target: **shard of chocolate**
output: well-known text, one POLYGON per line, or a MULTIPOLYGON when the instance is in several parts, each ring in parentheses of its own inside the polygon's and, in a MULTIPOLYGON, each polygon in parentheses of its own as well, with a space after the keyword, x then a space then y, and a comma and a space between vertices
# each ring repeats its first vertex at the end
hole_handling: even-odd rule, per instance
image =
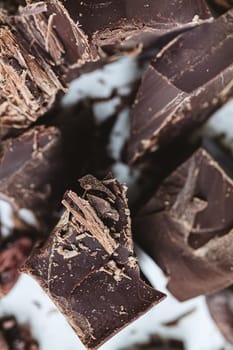
POLYGON ((233 344, 233 292, 232 287, 227 289, 226 289, 219 292, 211 295, 207 297, 207 303, 210 313, 210 314, 221 332, 229 343, 233 344))
POLYGON ((185 162, 169 176, 165 179, 153 196, 135 218, 134 225, 136 238, 145 250, 160 266, 168 278, 168 288, 178 300, 185 300, 202 294, 207 295, 231 285, 233 280, 232 259, 233 240, 232 236, 233 222, 232 210, 233 200, 233 182, 223 170, 205 150, 200 148, 185 162))
POLYGON ((63 4, 68 10, 74 21, 78 21, 86 34, 88 34, 91 44, 98 47, 107 52, 111 50, 117 52, 121 50, 146 47, 157 44, 162 41, 167 41, 180 32, 197 25, 203 20, 208 20, 211 16, 208 6, 204 0, 193 1, 183 0, 174 0, 161 3, 153 0, 116 0, 112 1, 90 0, 81 1, 71 0, 62 0, 63 4))
MULTIPOLYGON (((0 208, 3 203, 9 206, 12 213, 10 218, 13 222, 10 226, 20 229, 23 221, 38 230, 42 233, 47 231, 52 218, 52 210, 59 188, 58 183, 65 179, 60 179, 64 175, 61 157, 62 156, 61 141, 61 135, 57 128, 53 127, 46 128, 42 127, 36 127, 15 138, 6 141, 1 143, 0 162, 0 208)), ((1 224, 4 217, 0 217, 1 224)))
POLYGON ((140 277, 139 267, 134 254, 130 223, 129 211, 126 196, 126 188, 118 183, 116 179, 107 179, 100 181, 90 175, 80 179, 80 184, 84 191, 83 197, 78 197, 74 192, 68 191, 64 197, 63 204, 66 210, 51 236, 41 245, 35 248, 25 265, 23 271, 32 275, 46 291, 61 311, 66 317, 87 348, 92 349, 96 348, 121 329, 163 299, 164 295, 146 284, 140 277))
POLYGON ((19 11, 18 15, 8 16, 6 12, 0 9, 0 87, 1 91, 0 102, 0 139, 7 136, 13 129, 19 130, 27 128, 42 115, 53 107, 58 92, 64 93, 67 88, 66 76, 69 69, 74 66, 78 67, 93 57, 90 51, 88 42, 86 37, 83 33, 70 17, 68 13, 62 5, 59 0, 55 0, 51 2, 46 2, 42 1, 30 4, 25 7, 19 7, 19 11))
POLYGON ((39 346, 37 342, 33 338, 29 327, 25 325, 20 325, 16 320, 14 316, 6 316, 0 319, 0 349, 3 350, 39 350, 39 346))
POLYGON ((205 23, 198 27, 181 35, 163 49, 151 63, 144 75, 133 108, 131 118, 131 133, 128 150, 128 157, 131 164, 147 154, 156 150, 162 145, 169 143, 174 139, 204 122, 217 108, 226 102, 233 95, 233 39, 232 35, 233 27, 233 9, 210 23, 205 23))

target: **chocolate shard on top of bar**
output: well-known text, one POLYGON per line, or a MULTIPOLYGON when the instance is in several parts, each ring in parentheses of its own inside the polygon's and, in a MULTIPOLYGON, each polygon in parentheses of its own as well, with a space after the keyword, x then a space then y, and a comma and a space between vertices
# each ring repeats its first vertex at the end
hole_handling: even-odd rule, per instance
MULTIPOLYGON (((1 143, 0 156, 0 201, 11 208, 11 215, 12 223, 6 223, 11 227, 22 228, 22 222, 25 222, 34 227, 39 231, 45 233, 50 225, 52 217, 51 212, 56 204, 59 191, 59 178, 64 175, 62 159, 61 139, 61 135, 58 129, 54 127, 46 128, 42 126, 38 126, 17 137, 1 143)), ((4 219, 0 216, 0 223, 4 219)))
POLYGON ((145 47, 155 44, 162 40, 167 40, 178 33, 187 29, 195 26, 203 20, 208 20, 211 16, 208 6, 204 0, 193 1, 185 0, 176 0, 161 2, 150 0, 117 0, 111 1, 91 0, 80 1, 72 0, 61 0, 74 20, 80 23, 84 32, 88 34, 92 44, 107 51, 111 48, 116 51, 134 48, 138 46, 145 47))
POLYGON ((3 350, 39 350, 39 346, 37 342, 33 338, 30 329, 27 325, 19 325, 14 316, 6 316, 0 319, 0 349, 3 350))
POLYGON ((25 7, 19 7, 19 11, 18 15, 12 16, 8 16, 6 12, 0 10, 0 87, 1 91, 0 102, 0 139, 7 136, 15 129, 25 129, 38 119, 42 115, 52 108, 55 102, 58 91, 64 93, 67 88, 67 82, 66 77, 70 68, 74 66, 80 66, 87 61, 94 59, 92 54, 86 37, 76 24, 75 24, 59 0, 56 0, 47 2, 43 1, 29 4, 25 7))
POLYGON ((129 212, 126 196, 126 188, 111 178, 99 181, 91 175, 87 175, 79 181, 84 191, 84 197, 79 197, 74 192, 68 191, 64 197, 63 204, 66 210, 51 236, 42 245, 35 248, 22 270, 34 276, 64 314, 87 348, 95 349, 125 326, 163 299, 164 295, 148 285, 141 279, 138 263, 134 255, 129 212))
POLYGON ((133 108, 131 118, 131 136, 129 141, 128 156, 131 163, 135 162, 146 154, 154 151, 162 145, 170 142, 174 139, 204 122, 218 107, 226 102, 233 95, 233 9, 210 23, 205 23, 194 29, 181 35, 163 49, 151 63, 144 75, 133 108))
POLYGON ((207 303, 210 313, 210 314, 221 332, 227 340, 229 342, 233 345, 233 291, 232 287, 227 289, 226 289, 214 294, 208 296, 207 299, 207 303))
POLYGON ((134 224, 136 239, 164 271, 168 278, 168 289, 180 300, 188 299, 203 294, 207 295, 232 284, 233 279, 232 260, 233 239, 232 235, 233 223, 232 209, 233 201, 233 181, 227 176, 223 170, 205 150, 200 148, 193 155, 168 177, 164 181, 153 196, 143 208, 135 219, 134 224))

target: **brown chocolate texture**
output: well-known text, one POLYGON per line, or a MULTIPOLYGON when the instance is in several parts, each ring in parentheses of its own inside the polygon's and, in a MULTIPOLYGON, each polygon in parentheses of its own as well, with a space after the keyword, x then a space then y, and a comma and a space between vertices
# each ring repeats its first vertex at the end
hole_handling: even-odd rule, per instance
MULTIPOLYGON (((106 2, 94 1, 40 1, 26 0, 26 6, 20 6, 14 15, 9 16, 8 12, 0 9, 0 86, 2 93, 0 99, 0 139, 8 137, 14 132, 20 132, 29 126, 41 116, 52 109, 56 103, 56 99, 67 90, 67 84, 79 75, 86 63, 91 63, 87 69, 94 69, 97 60, 102 64, 108 54, 120 54, 121 50, 141 50, 145 47, 157 44, 162 39, 168 41, 180 32, 195 27, 202 21, 208 20, 211 16, 208 8, 204 0, 199 0, 193 4, 187 0, 178 1, 174 0, 169 2, 169 7, 160 4, 158 9, 158 3, 153 1, 137 1, 137 7, 133 1, 110 1, 106 2)), ((10 10, 10 5, 5 7, 10 10)))
POLYGON ((64 197, 63 204, 66 210, 54 231, 46 242, 36 248, 25 265, 23 271, 30 274, 37 279, 66 317, 85 345, 91 349, 96 348, 126 325, 138 317, 162 299, 164 295, 146 284, 140 277, 139 267, 134 254, 129 213, 126 196, 126 188, 113 179, 106 179, 100 182, 90 174, 80 180, 80 184, 84 191, 84 197, 78 197, 74 192, 68 191, 64 197))
POLYGON ((19 267, 23 265, 26 259, 29 255, 31 251, 33 245, 33 241, 30 236, 25 234, 23 236, 22 234, 17 236, 18 233, 16 233, 14 239, 4 244, 0 244, 0 295, 4 295, 8 293, 14 285, 18 279, 19 275, 19 270, 18 272, 19 267))
POLYGON ((163 3, 152 0, 147 1, 143 0, 116 0, 112 1, 90 0, 81 1, 69 0, 62 0, 65 7, 69 10, 70 14, 74 20, 79 22, 84 32, 88 34, 92 44, 107 52, 112 49, 114 51, 130 49, 137 47, 143 48, 158 44, 160 41, 167 40, 181 31, 194 27, 198 21, 209 19, 211 17, 209 9, 205 1, 201 0, 193 2, 185 0, 179 1, 175 0, 167 1, 163 3))
POLYGON ((61 134, 57 128, 53 127, 46 128, 39 126, 28 131, 16 138, 7 140, 1 144, 0 163, 0 199, 9 203, 12 209, 13 215, 17 221, 14 226, 21 223, 20 210, 26 209, 31 212, 34 217, 33 224, 38 231, 42 232, 46 232, 51 221, 52 215, 51 213, 54 208, 60 190, 58 185, 62 180, 65 181, 62 160, 61 134))
POLYGON ((90 52, 86 36, 82 32, 70 17, 68 13, 59 1, 28 3, 27 7, 19 7, 19 11, 18 15, 9 17, 6 12, 2 11, 0 17, 0 54, 1 58, 0 67, 0 87, 2 92, 0 99, 0 138, 5 137, 15 129, 25 129, 38 119, 42 115, 53 107, 55 102, 56 96, 59 91, 63 93, 67 90, 66 76, 70 68, 74 66, 79 67, 85 62, 93 58, 90 52))
POLYGON ((3 350, 39 350, 39 346, 37 342, 33 338, 30 330, 28 326, 18 324, 16 320, 13 316, 7 316, 0 319, 0 349, 3 350))
POLYGON ((232 284, 233 279, 232 264, 232 251, 233 241, 232 237, 233 219, 232 215, 233 189, 233 182, 205 150, 200 149, 168 177, 164 181, 135 219, 134 224, 136 239, 163 270, 168 278, 168 289, 180 300, 185 300, 202 294, 206 295, 222 289, 232 284))
POLYGON ((233 1, 231 0, 210 0, 209 2, 214 4, 215 5, 216 5, 225 9, 229 9, 229 8, 233 7, 233 1))
POLYGON ((181 35, 168 44, 151 63, 144 75, 132 110, 131 121, 131 136, 129 141, 128 156, 130 163, 135 162, 147 154, 156 150, 162 145, 169 143, 177 137, 183 135, 189 130, 201 125, 211 114, 231 97, 233 92, 233 40, 232 36, 233 26, 233 10, 230 11, 210 23, 205 23, 194 29, 181 35))
POLYGON ((226 289, 219 292, 211 295, 207 297, 207 303, 210 313, 210 314, 221 332, 227 340, 229 343, 233 344, 233 292, 232 287, 227 289, 226 289))

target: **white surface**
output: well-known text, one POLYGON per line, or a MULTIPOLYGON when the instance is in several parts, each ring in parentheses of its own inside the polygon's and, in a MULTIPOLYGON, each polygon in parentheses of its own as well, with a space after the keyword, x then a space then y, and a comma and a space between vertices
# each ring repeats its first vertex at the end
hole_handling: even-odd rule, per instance
POLYGON ((1 199, 0 200, 0 213, 1 231, 2 235, 4 238, 8 236, 13 228, 14 227, 13 218, 13 211, 11 205, 7 202, 1 199))
POLYGON ((72 82, 70 85, 69 91, 63 99, 63 105, 68 106, 74 104, 83 99, 87 97, 94 98, 105 98, 109 97, 114 89, 118 91, 120 95, 127 95, 129 91, 128 85, 135 81, 135 78, 140 76, 140 72, 137 64, 135 59, 128 57, 124 57, 118 61, 107 65, 102 68, 90 73, 84 74, 80 77, 72 82))
POLYGON ((230 150, 233 156, 233 101, 231 101, 215 113, 209 120, 205 125, 202 131, 204 135, 212 137, 216 137, 221 136, 219 140, 222 144, 224 146, 229 150, 230 150))

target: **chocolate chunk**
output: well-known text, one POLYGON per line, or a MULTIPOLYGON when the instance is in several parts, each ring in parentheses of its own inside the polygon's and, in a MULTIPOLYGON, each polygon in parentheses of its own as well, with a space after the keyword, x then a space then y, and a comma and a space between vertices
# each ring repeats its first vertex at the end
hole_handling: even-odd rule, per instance
POLYGON ((230 285, 233 281, 232 260, 232 250, 233 242, 231 233, 233 226, 232 208, 233 196, 233 181, 225 174, 223 170, 204 149, 200 149, 168 177, 164 181, 135 219, 134 226, 137 240, 159 265, 168 277, 168 288, 180 301, 203 294, 207 295, 230 285))
POLYGON ((112 1, 90 0, 81 1, 69 0, 62 0, 63 4, 69 11, 72 18, 80 23, 84 32, 88 34, 91 42, 93 46, 101 47, 105 52, 132 49, 138 47, 148 47, 157 44, 162 40, 166 41, 180 32, 193 27, 203 20, 209 19, 211 17, 209 9, 205 1, 201 0, 193 2, 185 0, 179 1, 175 0, 163 3, 151 0, 116 0, 112 1))
POLYGON ((63 204, 66 210, 51 236, 40 246, 36 247, 22 271, 34 276, 64 314, 87 348, 95 348, 101 344, 161 300, 165 296, 148 285, 141 279, 138 263, 134 255, 129 213, 126 196, 126 188, 113 179, 98 180, 89 174, 80 180, 81 187, 85 190, 84 197, 78 197, 74 192, 68 191, 64 197, 63 204))
POLYGON ((7 140, 1 144, 0 161, 0 201, 6 203, 10 206, 12 213, 12 220, 17 220, 14 226, 21 225, 23 220, 41 232, 47 232, 49 224, 50 226, 52 217, 51 213, 57 203, 57 199, 63 190, 63 188, 59 188, 59 184, 65 180, 64 171, 61 158, 62 154, 61 143, 61 135, 57 128, 53 127, 45 128, 41 126, 30 130, 16 138, 7 140))
POLYGON ((0 139, 7 136, 15 129, 21 130, 26 128, 34 122, 42 115, 53 107, 58 92, 64 93, 67 88, 67 75, 70 68, 74 66, 78 67, 87 61, 93 59, 87 39, 77 25, 73 22, 68 13, 59 1, 57 0, 51 2, 41 2, 29 4, 25 7, 20 7, 18 15, 9 17, 6 12, 2 11, 0 15, 0 53, 1 57, 0 66, 0 86, 1 90, 0 105, 0 139))
POLYGON ((8 316, 0 319, 0 346, 1 350, 39 350, 39 346, 37 342, 33 338, 30 330, 28 326, 18 324, 16 320, 13 316, 8 316))
POLYGON ((19 275, 18 268, 23 265, 26 259, 29 255, 32 248, 33 243, 32 238, 28 235, 21 235, 17 237, 18 233, 15 233, 14 238, 16 239, 10 241, 5 244, 1 244, 0 251, 0 295, 7 294, 15 284, 18 279, 19 275))
POLYGON ((144 75, 132 111, 131 134, 128 151, 128 156, 131 163, 148 153, 156 150, 162 145, 171 142, 174 138, 203 123, 219 106, 223 104, 233 95, 233 40, 232 36, 233 26, 233 9, 212 22, 203 24, 197 28, 185 33, 177 38, 163 49, 151 63, 144 75))
POLYGON ((209 308, 210 314, 217 325, 219 329, 227 340, 229 342, 233 345, 233 292, 232 287, 228 289, 224 290, 214 294, 207 297, 207 304, 209 308))

